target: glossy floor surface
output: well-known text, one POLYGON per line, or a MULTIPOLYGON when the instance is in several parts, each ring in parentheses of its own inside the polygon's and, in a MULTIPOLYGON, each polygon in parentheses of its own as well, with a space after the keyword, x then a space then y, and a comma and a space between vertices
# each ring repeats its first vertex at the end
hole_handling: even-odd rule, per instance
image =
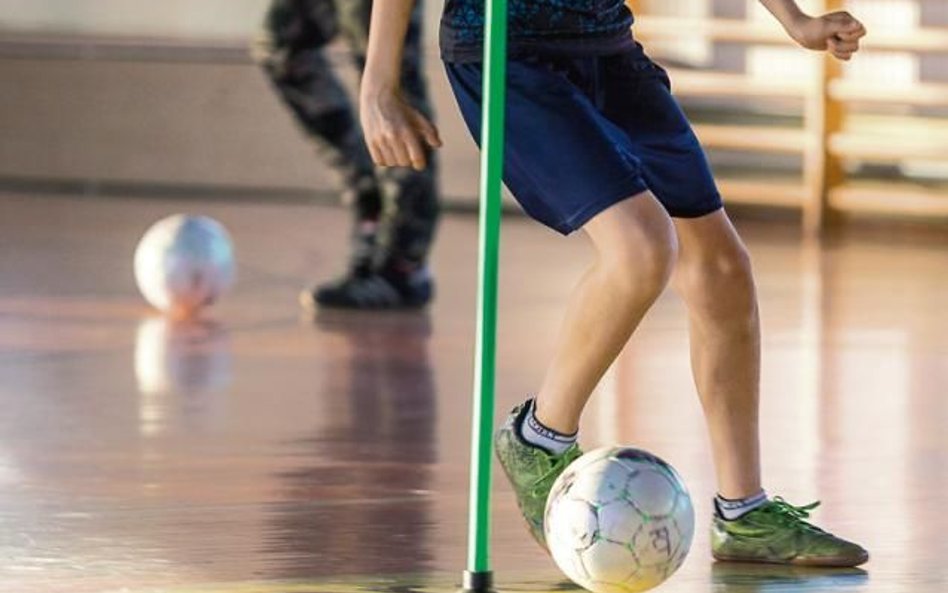
MULTIPOLYGON (((297 310, 296 291, 311 279, 338 271, 348 222, 342 209, 301 205, 0 195, 0 591, 9 593, 190 592, 450 591, 463 568, 477 228, 473 217, 446 216, 435 259, 440 298, 428 312, 404 314, 329 314, 310 319, 297 310), (139 235, 156 219, 178 211, 205 212, 227 224, 237 244, 240 276, 236 291, 200 322, 173 323, 156 316, 143 304, 132 281, 132 253, 139 235)), ((943 593, 948 585, 948 233, 903 231, 848 234, 819 244, 802 242, 790 223, 741 223, 756 262, 765 329, 763 433, 767 487, 799 504, 822 499, 816 521, 866 545, 874 555, 864 571, 824 571, 711 564, 706 529, 714 487, 702 419, 689 375, 686 327, 680 302, 670 293, 662 298, 599 389, 584 419, 584 445, 622 442, 654 450, 681 470, 695 499, 700 528, 687 563, 662 592, 761 592, 818 591, 943 593)), ((564 240, 522 219, 505 220, 498 364, 498 415, 537 386, 567 294, 591 254, 581 236, 564 240)), ((502 590, 563 590, 563 578, 522 529, 509 490, 498 477, 495 483, 493 558, 502 590)))

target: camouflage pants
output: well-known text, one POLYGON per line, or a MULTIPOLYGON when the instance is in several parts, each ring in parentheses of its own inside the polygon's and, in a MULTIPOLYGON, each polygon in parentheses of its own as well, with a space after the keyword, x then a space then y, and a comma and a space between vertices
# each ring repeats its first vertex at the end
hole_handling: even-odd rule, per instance
MULTIPOLYGON (((392 256, 418 262, 425 260, 433 240, 439 209, 436 159, 432 158, 429 168, 422 172, 405 169, 393 169, 378 173, 370 158, 350 100, 325 54, 325 46, 339 34, 346 41, 361 75, 365 65, 372 0, 272 0, 260 37, 254 47, 254 55, 296 118, 330 163, 341 175, 348 189, 355 197, 353 203, 357 222, 381 220, 384 258, 392 256)), ((422 21, 423 1, 415 5, 406 40, 401 87, 408 101, 429 117, 433 116, 423 70, 422 21)))

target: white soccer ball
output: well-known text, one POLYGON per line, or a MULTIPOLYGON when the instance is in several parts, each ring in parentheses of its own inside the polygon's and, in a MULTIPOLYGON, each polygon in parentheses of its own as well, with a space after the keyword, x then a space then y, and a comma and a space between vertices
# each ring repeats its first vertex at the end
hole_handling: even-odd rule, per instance
POLYGON ((160 220, 147 230, 136 249, 134 264, 135 277, 140 291, 147 301, 161 311, 179 316, 188 316, 213 303, 232 286, 235 279, 234 251, 230 237, 222 225, 213 219, 202 216, 176 215, 160 220))
POLYGON ((694 511, 689 493, 676 471, 661 459, 645 451, 629 448, 607 448, 589 452, 570 464, 553 485, 546 506, 544 525, 547 544, 556 563, 571 580, 594 593, 633 593, 651 589, 669 578, 682 564, 690 548, 694 531, 694 511))

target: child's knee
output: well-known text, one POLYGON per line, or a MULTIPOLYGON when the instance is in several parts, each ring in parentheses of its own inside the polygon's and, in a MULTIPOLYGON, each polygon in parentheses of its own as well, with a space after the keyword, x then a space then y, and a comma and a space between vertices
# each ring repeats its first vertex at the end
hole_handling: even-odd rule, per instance
POLYGON ((612 251, 602 255, 601 259, 619 288, 635 292, 660 293, 668 283, 676 263, 678 251, 677 240, 672 227, 660 224, 649 224, 645 220, 640 227, 629 232, 624 238, 616 242, 612 251))
POLYGON ((753 321, 757 317, 757 303, 751 258, 743 245, 736 245, 715 254, 702 254, 693 261, 682 262, 679 278, 676 282, 685 301, 694 312, 712 317, 741 318, 753 321))
POLYGON ((704 262, 702 273, 709 277, 709 281, 726 287, 730 287, 735 291, 745 292, 753 289, 753 273, 750 255, 741 244, 704 262))

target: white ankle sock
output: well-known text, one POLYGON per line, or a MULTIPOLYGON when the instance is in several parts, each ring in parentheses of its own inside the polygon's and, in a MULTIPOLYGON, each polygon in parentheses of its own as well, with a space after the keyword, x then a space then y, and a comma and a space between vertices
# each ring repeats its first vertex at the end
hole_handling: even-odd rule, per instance
POLYGON ((531 399, 526 413, 519 428, 523 439, 528 443, 545 450, 553 455, 560 455, 576 442, 578 433, 564 434, 544 426, 535 416, 535 400, 531 399))
POLYGON ((768 500, 766 492, 762 489, 760 492, 751 496, 737 500, 727 499, 719 495, 715 495, 714 504, 717 514, 722 518, 726 520, 735 520, 765 504, 768 500))

